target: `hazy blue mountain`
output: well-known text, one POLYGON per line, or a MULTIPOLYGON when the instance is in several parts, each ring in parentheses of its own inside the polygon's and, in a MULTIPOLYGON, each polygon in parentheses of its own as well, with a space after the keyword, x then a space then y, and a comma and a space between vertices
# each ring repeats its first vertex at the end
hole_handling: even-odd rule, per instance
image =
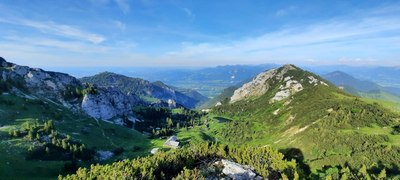
POLYGON ((362 80, 357 79, 350 75, 346 73, 340 71, 336 71, 323 75, 323 77, 337 86, 342 87, 349 91, 354 88, 356 91, 368 92, 379 91, 383 88, 377 84, 370 81, 362 80))
POLYGON ((399 88, 399 89, 391 89, 391 93, 400 94, 400 79, 400 67, 393 67, 361 66, 357 66, 335 65, 331 65, 329 66, 308 66, 303 68, 308 70, 321 75, 329 73, 335 71, 341 71, 346 73, 358 79, 371 81, 380 85, 384 87, 390 87, 399 88))
POLYGON ((342 88, 348 92, 354 95, 363 97, 368 98, 385 100, 386 101, 399 102, 400 98, 396 92, 399 93, 400 89, 392 87, 384 87, 377 84, 373 82, 365 80, 360 80, 346 73, 339 71, 335 71, 322 76, 337 86, 342 88))

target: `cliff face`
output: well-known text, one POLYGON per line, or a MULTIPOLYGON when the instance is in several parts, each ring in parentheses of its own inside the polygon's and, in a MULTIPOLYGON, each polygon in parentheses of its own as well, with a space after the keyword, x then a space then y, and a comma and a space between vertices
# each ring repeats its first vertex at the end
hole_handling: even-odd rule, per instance
POLYGON ((14 93, 20 96, 32 99, 41 99, 55 103, 77 111, 82 111, 91 117, 103 120, 114 121, 114 123, 123 124, 122 120, 136 121, 133 115, 132 106, 142 103, 141 101, 135 94, 125 94, 119 90, 114 88, 106 88, 96 87, 96 93, 87 93, 82 96, 82 90, 88 87, 82 84, 79 80, 74 77, 67 74, 47 71, 40 69, 17 65, 9 62, 0 57, 0 70, 1 80, 8 84, 10 93, 14 93))
POLYGON ((137 101, 137 97, 133 95, 129 96, 126 95, 120 91, 114 88, 100 88, 96 90, 96 93, 89 93, 84 95, 81 106, 83 111, 90 116, 95 118, 109 121, 113 122, 117 124, 126 124, 126 121, 134 122, 138 120, 133 116, 132 108, 137 101))
POLYGON ((12 85, 14 91, 21 92, 25 92, 22 94, 29 94, 30 97, 48 99, 57 103, 61 104, 70 108, 75 105, 79 104, 78 99, 70 99, 66 98, 66 93, 69 91, 75 90, 75 88, 81 88, 82 86, 80 82, 75 78, 67 74, 54 72, 45 71, 41 69, 33 68, 26 66, 22 66, 7 62, 1 57, 0 64, 1 64, 0 73, 3 81, 7 82, 12 85))

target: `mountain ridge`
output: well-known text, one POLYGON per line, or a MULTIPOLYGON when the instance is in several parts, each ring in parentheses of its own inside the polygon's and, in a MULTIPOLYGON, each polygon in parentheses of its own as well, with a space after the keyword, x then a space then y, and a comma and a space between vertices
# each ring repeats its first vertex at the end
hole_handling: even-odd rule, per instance
POLYGON ((80 78, 80 82, 96 84, 99 86, 106 87, 113 87, 121 89, 124 93, 129 94, 135 94, 138 96, 145 96, 159 99, 166 102, 171 99, 177 103, 182 105, 188 108, 193 108, 205 101, 207 98, 195 91, 186 89, 180 89, 175 87, 169 86, 165 84, 160 81, 152 82, 139 78, 134 78, 114 73, 108 72, 104 72, 92 76, 80 78))

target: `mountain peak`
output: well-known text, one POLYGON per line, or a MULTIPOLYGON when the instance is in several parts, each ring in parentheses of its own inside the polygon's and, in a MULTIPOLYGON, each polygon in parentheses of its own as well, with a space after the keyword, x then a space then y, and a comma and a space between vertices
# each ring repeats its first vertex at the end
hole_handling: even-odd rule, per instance
POLYGON ((7 62, 4 58, 0 57, 0 67, 4 67, 7 66, 8 63, 7 62))
POLYGON ((299 69, 299 68, 292 64, 286 64, 281 67, 281 68, 293 70, 294 69, 299 69))
POLYGON ((328 86, 328 84, 323 81, 318 76, 311 73, 303 70, 291 64, 287 64, 277 69, 272 69, 259 74, 251 81, 245 84, 241 87, 236 90, 230 100, 230 104, 242 100, 260 96, 268 92, 273 90, 277 90, 277 93, 273 97, 270 102, 272 103, 287 98, 295 93, 300 91, 307 87, 320 85, 320 84, 328 86))
POLYGON ((329 76, 341 76, 352 77, 350 75, 342 71, 333 71, 333 72, 326 74, 329 76))
POLYGON ((118 76, 124 76, 113 72, 105 71, 103 72, 101 72, 95 75, 105 75, 118 76))

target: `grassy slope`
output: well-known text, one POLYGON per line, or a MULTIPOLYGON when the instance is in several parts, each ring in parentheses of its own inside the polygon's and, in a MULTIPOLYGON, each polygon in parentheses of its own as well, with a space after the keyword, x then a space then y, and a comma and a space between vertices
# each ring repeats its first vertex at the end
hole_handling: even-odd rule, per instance
MULTIPOLYGON (((371 167, 383 165, 389 168, 395 169, 399 167, 400 163, 394 159, 399 158, 400 150, 399 146, 400 135, 391 135, 392 126, 399 123, 399 115, 394 113, 378 104, 369 103, 347 94, 336 88, 319 85, 314 88, 308 88, 294 95, 289 104, 285 106, 284 101, 270 104, 269 100, 276 93, 277 88, 271 90, 261 97, 238 102, 231 105, 227 104, 220 107, 214 108, 213 114, 209 116, 210 128, 198 127, 188 131, 182 131, 177 137, 196 136, 195 141, 211 139, 227 144, 236 145, 242 144, 261 145, 270 145, 282 149, 292 148, 299 149, 306 163, 308 163, 314 171, 325 166, 342 165, 346 163, 358 168, 361 164, 366 164, 371 167), (223 122, 219 121, 220 117, 231 119, 223 122), (278 112, 275 116, 274 112, 278 112)), ((301 71, 296 77, 304 77, 301 71)), ((271 87, 279 87, 278 83, 271 87)))
MULTIPOLYGON (((246 132, 232 125, 228 126, 233 132, 222 136, 222 140, 228 138, 228 142, 237 142, 236 138, 230 139, 233 134, 245 134, 242 138, 242 142, 247 141, 252 144, 266 144, 274 146, 278 148, 297 148, 301 150, 306 160, 312 168, 316 169, 321 168, 326 165, 338 165, 347 162, 352 162, 354 166, 358 166, 362 163, 371 163, 380 161, 381 150, 385 147, 379 145, 393 145, 395 148, 394 152, 399 152, 399 135, 391 135, 391 125, 396 124, 395 120, 389 120, 391 115, 383 115, 389 112, 375 105, 370 105, 353 97, 339 92, 327 93, 330 89, 323 89, 326 87, 322 87, 312 92, 302 92, 298 94, 287 108, 283 107, 279 104, 268 105, 257 102, 251 104, 257 106, 267 107, 262 109, 256 109, 245 116, 239 114, 231 118, 236 119, 241 119, 237 126, 247 125, 253 127, 253 132, 246 132), (372 131, 380 130, 379 133, 365 133, 368 128, 372 131), (366 152, 371 153, 368 160, 364 160, 366 152), (281 109, 277 115, 270 115, 277 109, 281 109), (360 115, 364 109, 366 114, 371 113, 368 115, 360 115), (365 143, 376 144, 367 147, 365 143), (381 129, 387 129, 383 132, 381 129), (333 107, 333 111, 329 110, 333 107), (294 117, 293 119, 288 116, 294 117)), ((391 162, 390 158, 382 161, 388 166, 391 162)))
POLYGON ((42 123, 46 120, 53 119, 57 130, 62 133, 68 134, 74 139, 80 141, 90 148, 95 148, 101 150, 112 150, 118 147, 122 147, 126 150, 123 155, 115 158, 134 157, 140 155, 147 154, 151 145, 148 139, 138 132, 134 130, 100 121, 98 122, 88 117, 73 113, 65 108, 49 103, 45 104, 34 100, 29 100, 11 95, 0 95, 0 152, 2 152, 0 159, 0 174, 5 178, 9 177, 16 178, 53 178, 60 174, 64 163, 59 161, 28 161, 24 159, 26 153, 29 147, 34 145, 32 143, 22 138, 16 139, 9 138, 8 132, 10 129, 19 128, 24 122, 37 120, 42 123), (141 147, 141 150, 133 151, 134 147, 141 147), (81 133, 85 131, 88 133, 81 133))
POLYGON ((363 100, 370 103, 377 103, 384 107, 393 111, 400 112, 400 97, 399 99, 396 95, 396 98, 394 98, 391 100, 375 98, 367 97, 363 97, 363 100), (397 100, 398 98, 398 102, 397 100))

